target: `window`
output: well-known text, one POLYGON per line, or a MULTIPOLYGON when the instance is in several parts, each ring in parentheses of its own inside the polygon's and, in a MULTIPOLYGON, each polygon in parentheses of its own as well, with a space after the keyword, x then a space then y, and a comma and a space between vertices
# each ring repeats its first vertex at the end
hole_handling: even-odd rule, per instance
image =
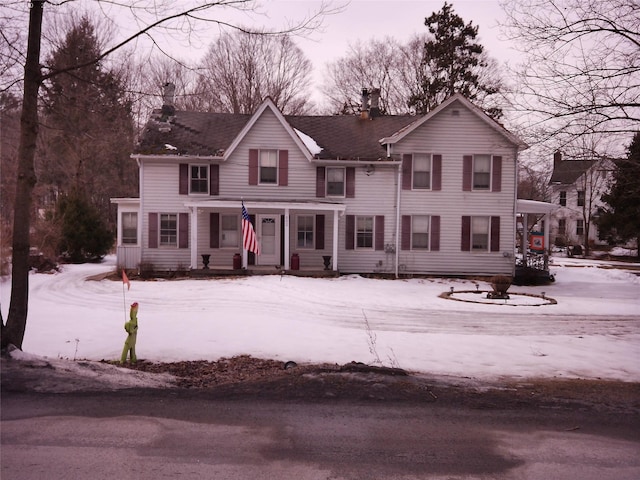
POLYGON ((345 168, 327 167, 326 172, 327 183, 326 188, 327 196, 333 196, 344 197, 345 193, 345 168))
POLYGON ((137 212, 122 212, 122 244, 131 245, 137 244, 137 225, 138 227, 137 212))
POLYGON ((208 194, 208 166, 198 165, 190 165, 190 193, 204 194, 208 194))
POLYGON ((585 206, 585 192, 584 190, 581 190, 577 191, 577 206, 585 206))
POLYGON ((490 186, 491 164, 491 155, 475 155, 473 163, 473 189, 478 190, 489 190, 490 186))
POLYGON ((238 225, 239 215, 221 215, 221 240, 220 247, 238 247, 239 229, 238 225))
POLYGON ((583 236, 584 234, 584 220, 580 219, 578 219, 576 223, 576 235, 579 236, 583 236))
POLYGON ((373 248, 373 226, 374 222, 373 217, 356 217, 356 244, 357 248, 373 248))
POLYGON ((566 233, 566 219, 562 218, 558 220, 558 234, 563 235, 566 233))
POLYGON ((160 246, 177 246, 177 214, 160 214, 160 246))
POLYGON ((412 224, 411 247, 413 249, 429 249, 429 230, 430 216, 418 215, 416 216, 412 216, 412 224))
POLYGON ((301 215, 297 217, 297 244, 296 244, 298 248, 314 248, 314 215, 301 215))
POLYGON ((277 184, 277 169, 278 161, 277 150, 260 150, 259 165, 259 180, 261 184, 277 184))
POLYGON ((489 217, 472 217, 471 222, 471 249, 474 251, 487 251, 489 246, 489 229, 490 221, 489 217))
POLYGON ((567 192, 565 191, 560 191, 559 194, 559 204, 562 206, 566 206, 567 202, 567 192))
POLYGON ((431 189, 431 156, 428 154, 413 154, 413 189, 431 189))

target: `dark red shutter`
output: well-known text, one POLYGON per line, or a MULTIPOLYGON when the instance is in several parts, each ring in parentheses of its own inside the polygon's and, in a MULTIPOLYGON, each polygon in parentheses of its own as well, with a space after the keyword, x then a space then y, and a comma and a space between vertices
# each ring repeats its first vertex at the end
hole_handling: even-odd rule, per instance
POLYGON ((158 248, 158 213, 149 213, 148 217, 149 221, 148 229, 149 237, 148 241, 149 243, 149 248, 158 248))
POLYGON ((411 246, 411 229, 412 217, 409 215, 403 215, 401 221, 401 250, 410 250, 411 246))
POLYGON ((461 251, 471 251, 471 216, 462 216, 461 240, 461 251))
POLYGON ((346 215, 345 220, 345 250, 353 250, 355 246, 354 240, 355 234, 355 215, 346 215))
POLYGON ((404 154, 402 157, 402 190, 412 190, 412 154, 404 154))
POLYGON ((430 228, 431 226, 430 251, 439 251, 440 247, 440 216, 431 216, 431 223, 430 228))
POLYGON ((315 230, 316 228, 315 237, 315 248, 318 250, 323 250, 325 247, 325 215, 320 214, 315 216, 315 230))
POLYGON ((433 155, 432 162, 432 190, 436 191, 440 191, 442 187, 441 188, 442 182, 441 183, 442 175, 442 155, 433 155))
POLYGON ((384 224, 385 216, 375 216, 375 224, 374 231, 375 229, 374 249, 378 251, 384 250, 384 234, 385 236, 384 228, 384 224))
POLYGON ((472 191, 472 172, 473 156, 463 156, 463 191, 472 191))
POLYGON ((326 167, 319 166, 316 170, 316 197, 322 198, 326 196, 326 185, 325 187, 326 167))
POLYGON ((500 216, 491 216, 491 229, 490 236, 491 234, 490 245, 490 251, 495 252, 500 251, 500 216))
POLYGON ((288 150, 279 150, 279 165, 278 182, 279 186, 288 186, 288 150))
POLYGON ((187 195, 189 192, 189 164, 179 164, 179 195, 187 195))
POLYGON ((189 213, 179 213, 178 226, 179 231, 178 234, 178 248, 188 248, 189 223, 189 213))
POLYGON ((355 198, 355 167, 346 167, 346 198, 355 198))
POLYGON ((211 212, 209 220, 210 221, 209 230, 209 247, 215 249, 220 248, 220 214, 217 212, 211 212))
POLYGON ((502 172, 502 156, 493 156, 492 175, 492 192, 501 192, 502 172))
POLYGON ((248 182, 249 185, 258 185, 258 172, 259 168, 258 163, 258 159, 259 151, 256 149, 249 149, 249 159, 248 182))
POLYGON ((215 164, 216 165, 210 165, 210 177, 209 194, 213 196, 219 195, 219 165, 215 164))

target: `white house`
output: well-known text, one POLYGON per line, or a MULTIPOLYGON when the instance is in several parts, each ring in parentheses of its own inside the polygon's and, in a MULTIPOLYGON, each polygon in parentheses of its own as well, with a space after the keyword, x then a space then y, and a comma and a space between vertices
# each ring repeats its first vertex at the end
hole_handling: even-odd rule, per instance
POLYGON ((518 152, 528 146, 458 93, 424 116, 380 116, 365 94, 360 116, 284 116, 269 98, 252 115, 177 111, 170 100, 152 115, 132 156, 140 170, 140 199, 112 199, 118 206, 118 266, 130 268, 151 264, 156 270, 203 269, 206 257, 209 269, 324 269, 323 257, 331 257, 330 269, 344 273, 480 275, 514 274, 517 167, 518 152), (241 202, 251 215, 262 252, 254 256, 241 248, 241 202))

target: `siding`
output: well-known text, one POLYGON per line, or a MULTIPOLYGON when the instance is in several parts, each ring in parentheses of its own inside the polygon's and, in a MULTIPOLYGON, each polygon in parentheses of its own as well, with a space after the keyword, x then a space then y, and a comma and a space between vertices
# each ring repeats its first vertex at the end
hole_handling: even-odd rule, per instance
POLYGON ((516 175, 515 147, 499 134, 458 103, 454 103, 410 134, 394 147, 394 153, 401 158, 402 154, 420 152, 442 155, 442 183, 440 191, 423 191, 401 190, 401 210, 403 215, 440 215, 440 250, 436 252, 400 251, 400 271, 418 273, 463 274, 482 273, 486 274, 513 273, 515 242, 514 236, 515 220, 514 204, 516 175), (463 215, 501 216, 500 252, 460 252, 460 241, 463 215), (481 191, 463 191, 463 155, 486 154, 502 156, 501 192, 481 191), (458 110, 458 115, 454 117, 453 110, 458 110), (510 256, 504 256, 502 252, 509 252, 510 256))

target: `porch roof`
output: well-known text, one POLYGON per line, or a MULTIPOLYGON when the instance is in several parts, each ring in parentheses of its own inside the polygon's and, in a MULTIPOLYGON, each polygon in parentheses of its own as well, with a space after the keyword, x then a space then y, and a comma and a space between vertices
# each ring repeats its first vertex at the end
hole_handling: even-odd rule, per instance
POLYGON ((550 203, 539 201, 519 199, 517 201, 517 213, 547 214, 551 212, 557 208, 557 205, 550 203))
MULTIPOLYGON (((244 204, 248 211, 264 209, 314 210, 321 210, 345 213, 346 205, 338 203, 311 201, 261 200, 244 200, 244 204)), ((239 199, 212 199, 208 198, 201 200, 191 200, 184 203, 186 207, 207 208, 240 208, 243 201, 239 199)))

